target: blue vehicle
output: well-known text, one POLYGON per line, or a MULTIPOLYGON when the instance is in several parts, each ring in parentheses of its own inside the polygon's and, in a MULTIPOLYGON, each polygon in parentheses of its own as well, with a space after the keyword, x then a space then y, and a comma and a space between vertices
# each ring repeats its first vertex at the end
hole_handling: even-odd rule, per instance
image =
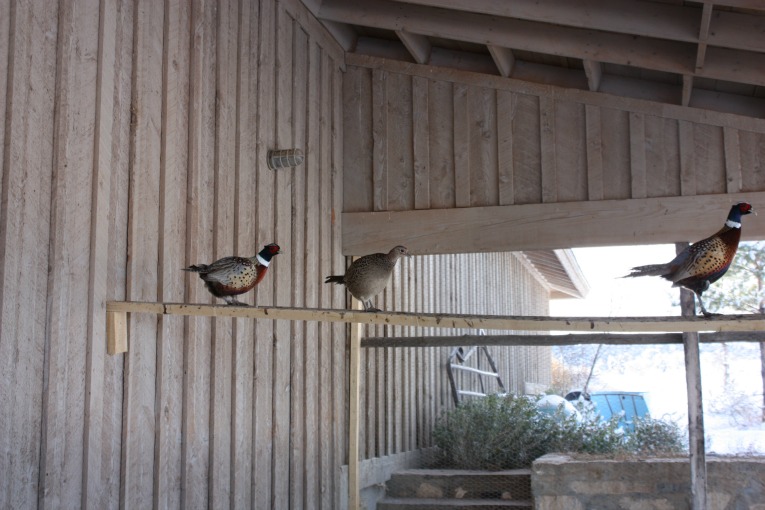
MULTIPOLYGON (((633 432, 635 428, 634 423, 635 418, 645 418, 649 413, 648 408, 643 394, 639 392, 611 391, 594 391, 584 395, 584 399, 592 403, 600 416, 604 421, 608 421, 613 417, 618 417, 619 426, 623 428, 626 433, 633 432)), ((574 401, 579 400, 582 396, 581 392, 575 391, 566 395, 566 400, 574 401)))

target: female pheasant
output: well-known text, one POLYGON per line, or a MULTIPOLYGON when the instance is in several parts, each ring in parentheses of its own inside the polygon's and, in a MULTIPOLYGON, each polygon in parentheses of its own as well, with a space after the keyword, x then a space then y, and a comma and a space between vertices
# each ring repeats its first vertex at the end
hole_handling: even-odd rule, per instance
POLYGON ((246 305, 236 300, 235 296, 248 292, 262 281, 270 264, 272 257, 280 253, 280 247, 273 243, 267 245, 256 255, 250 258, 231 256, 222 258, 210 264, 201 264, 189 266, 183 270, 199 273, 200 278, 205 281, 205 285, 212 295, 225 300, 228 305, 246 305))
POLYGON ((381 310, 372 307, 371 299, 385 288, 392 274, 398 259, 403 256, 410 256, 406 247, 402 246, 395 246, 388 254, 380 253, 366 255, 354 261, 348 268, 344 275, 332 275, 326 277, 325 283, 344 284, 353 297, 362 302, 365 311, 376 312, 381 310))
POLYGON ((730 266, 738 247, 741 233, 741 220, 742 216, 753 212, 751 204, 742 202, 732 206, 724 226, 715 234, 689 246, 668 263, 635 267, 627 277, 650 276, 660 276, 672 282, 674 286, 684 287, 694 292, 698 299, 702 314, 707 317, 713 315, 705 309, 701 298, 702 293, 708 289, 710 285, 723 276, 730 266))

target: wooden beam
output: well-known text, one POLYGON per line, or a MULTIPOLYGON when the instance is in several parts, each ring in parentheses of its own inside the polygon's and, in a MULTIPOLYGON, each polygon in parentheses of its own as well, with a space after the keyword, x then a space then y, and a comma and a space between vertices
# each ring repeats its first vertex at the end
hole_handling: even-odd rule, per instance
POLYGON ((712 332, 756 331, 765 329, 765 315, 755 315, 715 316, 710 318, 694 317, 601 317, 593 318, 571 317, 477 315, 459 314, 419 314, 399 312, 381 312, 373 313, 356 310, 345 310, 283 307, 258 307, 194 304, 146 302, 108 301, 106 307, 107 315, 112 312, 203 317, 234 317, 256 319, 334 322, 353 324, 372 324, 392 326, 429 327, 452 329, 476 329, 518 331, 608 332, 628 333, 649 332, 712 332))
POLYGON ((487 46, 492 58, 500 73, 504 77, 511 77, 515 63, 515 59, 512 50, 491 44, 487 46))
MULTIPOLYGON (((690 42, 653 38, 630 34, 590 30, 501 16, 434 8, 385 0, 368 0, 360 4, 354 0, 324 0, 318 15, 324 20, 381 28, 396 31, 404 29, 424 35, 549 54, 630 66, 679 74, 692 73, 695 69, 697 26, 693 28, 690 42)), ((765 73, 761 72, 765 54, 726 48, 709 48, 726 53, 726 58, 704 68, 705 77, 765 86, 765 73)))
POLYGON ((682 85, 681 102, 682 106, 689 106, 693 87, 693 76, 685 73, 682 77, 682 85))
POLYGON ((596 92, 599 90, 602 76, 602 66, 600 62, 589 60, 583 60, 583 66, 587 78, 589 90, 596 92))
POLYGON ((705 3, 703 6, 699 29, 696 63, 696 69, 697 71, 704 67, 704 63, 711 20, 712 10, 712 3, 705 3))
POLYGON ((421 35, 412 33, 405 30, 397 30, 396 33, 413 58, 416 63, 421 64, 426 64, 430 61, 431 47, 430 43, 426 37, 421 35))
MULTIPOLYGON (((582 247, 671 243, 680 236, 694 241, 709 236, 721 227, 731 205, 739 201, 747 201, 756 205, 765 203, 765 192, 638 199, 517 205, 433 210, 342 213, 343 251, 347 256, 387 251, 393 246, 404 243, 414 254, 431 254, 534 250, 582 247)), ((765 239, 765 224, 746 217, 742 231, 743 239, 765 239)))
MULTIPOLYGON (((706 497, 706 485, 707 475, 705 455, 705 438, 703 416, 703 408, 700 361, 699 336, 697 332, 685 332, 683 336, 688 404, 689 455, 690 473, 690 497, 692 510, 706 510, 707 506, 706 497)), ((686 317, 695 316, 695 305, 694 294, 686 289, 681 289, 680 296, 682 314, 686 317)), ((678 254, 688 247, 688 242, 676 243, 676 250, 678 254)))
MULTIPOLYGON (((595 344, 620 345, 683 345, 683 333, 652 333, 630 334, 604 333, 582 334, 544 335, 523 335, 519 334, 495 335, 416 336, 406 337, 366 337, 361 340, 361 348, 392 347, 450 347, 479 345, 506 346, 553 346, 595 344)), ((699 342, 704 343, 761 342, 765 341, 765 332, 757 331, 725 331, 727 332, 699 333, 699 342)))

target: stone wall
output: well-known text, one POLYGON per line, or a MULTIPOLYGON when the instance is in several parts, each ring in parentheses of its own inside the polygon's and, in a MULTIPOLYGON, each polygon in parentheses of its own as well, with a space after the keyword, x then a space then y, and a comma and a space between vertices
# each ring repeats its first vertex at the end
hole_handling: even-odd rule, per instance
MULTIPOLYGON (((686 458, 641 460, 576 460, 566 455, 550 454, 535 461, 532 467, 532 490, 536 510, 638 509, 643 510, 679 510, 690 509, 690 467, 686 458)), ((765 458, 731 458, 707 457, 707 502, 709 510, 765 510, 765 458)))

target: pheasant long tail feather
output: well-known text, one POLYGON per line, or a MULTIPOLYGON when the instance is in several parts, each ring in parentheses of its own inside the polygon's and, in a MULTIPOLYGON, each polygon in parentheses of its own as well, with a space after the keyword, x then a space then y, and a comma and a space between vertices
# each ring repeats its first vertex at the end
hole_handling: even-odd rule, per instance
POLYGON ((184 271, 197 272, 203 272, 207 271, 209 266, 205 264, 201 264, 197 265, 193 265, 186 268, 183 268, 184 271))
POLYGON ((630 274, 624 276, 626 277, 654 276, 662 276, 670 272, 671 272, 671 267, 667 264, 656 264, 652 265, 640 266, 632 268, 630 274))
POLYGON ((324 283, 344 284, 344 276, 332 275, 331 276, 327 276, 325 281, 324 283))

